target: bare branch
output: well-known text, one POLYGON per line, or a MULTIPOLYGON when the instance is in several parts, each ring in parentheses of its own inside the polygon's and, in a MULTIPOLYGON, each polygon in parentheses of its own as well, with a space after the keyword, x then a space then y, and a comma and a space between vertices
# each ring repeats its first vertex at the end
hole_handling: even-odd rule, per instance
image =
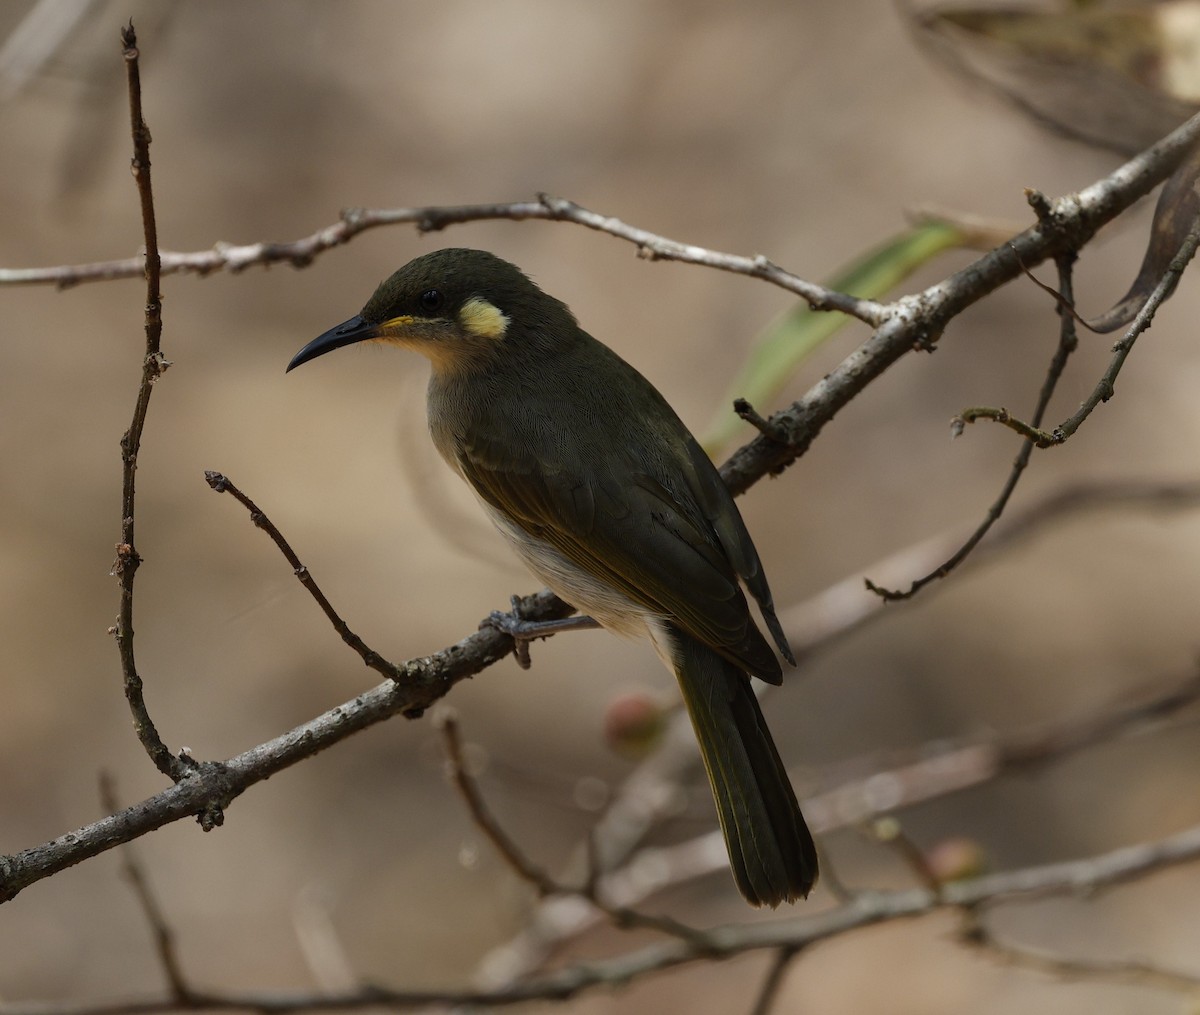
POLYGON ((533 886, 542 897, 568 895, 583 899, 613 920, 616 925, 623 928, 636 927, 653 929, 703 945, 702 933, 673 919, 640 913, 626 907, 608 905, 596 892, 598 878, 590 875, 580 888, 570 888, 557 882, 530 860, 521 848, 503 829, 493 815, 467 768, 464 757, 457 722, 451 715, 442 719, 442 729, 451 777, 464 800, 474 822, 508 865, 520 878, 533 886))
MULTIPOLYGON (((976 566, 1009 550, 1013 544, 1031 538, 1052 524, 1061 523, 1075 513, 1122 508, 1145 510, 1170 510, 1193 509, 1200 504, 1200 480, 1145 480, 1104 481, 1095 480, 1072 483, 1008 515, 1008 523, 997 531, 991 540, 979 546, 970 558, 976 566)), ((881 616, 887 600, 880 596, 861 594, 866 581, 858 571, 780 614, 795 654, 800 662, 881 616)), ((968 534, 955 532, 939 535, 893 553, 863 570, 875 574, 879 585, 898 584, 908 575, 931 571, 963 546, 968 534)))
MULTIPOLYGON (((397 715, 415 718, 461 680, 477 673, 514 651, 510 637, 486 628, 437 653, 409 661, 395 668, 398 675, 284 734, 223 762, 196 762, 179 783, 123 811, 51 841, 10 856, 0 856, 0 902, 8 901, 24 888, 52 874, 179 819, 197 815, 205 831, 223 823, 224 808, 249 787, 363 729, 397 715)), ((524 599, 525 615, 530 618, 561 616, 562 602, 547 592, 524 599)))
POLYGON ((1082 423, 1101 402, 1107 402, 1115 392, 1115 381, 1138 337, 1149 328, 1159 307, 1175 289, 1184 270, 1195 255, 1200 242, 1200 216, 1196 217, 1177 255, 1171 261, 1167 271, 1147 299, 1123 337, 1113 347, 1113 355, 1108 368, 1091 395, 1083 403, 1077 413, 1061 424, 1054 432, 1056 442, 1061 443, 1073 435, 1082 423))
MULTIPOLYGON (((172 996, 180 1003, 192 996, 176 951, 174 935, 141 864, 140 858, 132 844, 127 843, 119 850, 123 874, 133 888, 153 935, 156 950, 172 996)), ((120 809, 113 780, 110 774, 102 773, 100 783, 102 803, 106 811, 113 814, 120 809)))
MULTIPOLYGON (((966 560, 1002 515, 1028 464, 1036 443, 1036 428, 1040 426, 1070 357, 1078 345, 1074 315, 1070 308, 1073 297, 1072 270, 1075 259, 1075 252, 1065 252, 1056 257, 1061 303, 1059 307, 1060 323, 1059 341, 1046 373, 1032 419, 1032 426, 1021 432, 1028 438, 1018 452, 1004 486, 983 520, 955 553, 934 569, 915 581, 904 592, 884 589, 867 578, 866 584, 869 589, 890 601, 910 598, 927 585, 947 576, 966 560)), ((958 420, 969 422, 966 409, 958 420)))
MULTIPOLYGON (((239 272, 249 267, 284 262, 298 268, 307 267, 318 254, 345 243, 363 231, 384 226, 411 224, 424 234, 456 224, 499 219, 518 221, 532 219, 574 223, 634 243, 640 257, 701 265, 766 281, 801 297, 815 309, 841 311, 874 326, 882 321, 881 308, 874 302, 839 293, 796 276, 760 256, 750 257, 719 252, 664 237, 590 210, 570 200, 541 193, 535 201, 394 209, 349 209, 342 212, 340 221, 301 239, 283 243, 258 243, 241 246, 219 243, 212 250, 189 253, 163 252, 162 269, 165 274, 183 272, 204 275, 219 271, 239 272)), ((137 258, 40 269, 0 269, 0 285, 52 284, 62 289, 80 283, 134 277, 141 273, 141 263, 137 258)))
MULTIPOLYGON (((816 309, 841 311, 873 325, 913 323, 914 309, 928 298, 936 318, 945 314, 944 302, 956 303, 948 317, 1015 276, 1026 265, 1033 265, 1066 249, 1078 249, 1095 231, 1143 196, 1174 171, 1200 135, 1199 115, 1092 187, 1048 205, 1042 222, 962 271, 913 298, 885 306, 832 291, 785 271, 764 258, 728 254, 664 237, 589 210, 569 200, 544 194, 534 201, 393 209, 346 209, 339 221, 299 240, 238 245, 219 243, 206 252, 162 252, 163 274, 233 272, 280 262, 304 268, 324 251, 342 245, 364 231, 383 226, 413 224, 421 232, 437 231, 455 224, 498 219, 517 221, 532 219, 575 223, 633 243, 643 257, 701 265, 765 280, 798 295, 816 309)), ((138 277, 144 266, 139 258, 42 268, 0 269, 0 285, 47 284, 64 287, 86 282, 138 277)), ((925 328, 927 338, 936 338, 936 327, 925 328)))
MULTIPOLYGON (((1146 875, 1200 859, 1200 825, 1170 837, 1074 860, 994 874, 943 885, 937 892, 923 888, 859 893, 848 903, 823 912, 796 918, 721 927, 700 933, 703 944, 675 937, 610 958, 576 964, 492 990, 408 991, 374 987, 338 994, 271 992, 194 994, 187 1007, 194 1011, 246 1010, 273 1013, 386 1006, 397 1010, 437 1004, 499 1008, 530 1000, 565 1000, 595 987, 623 985, 647 975, 694 962, 764 950, 788 949, 792 953, 867 926, 926 915, 946 908, 959 909, 1037 898, 1098 892, 1146 875)), ((144 997, 92 1003, 0 1002, 0 1015, 141 1015, 178 1010, 178 1001, 170 997, 144 997)))
POLYGON ((138 457, 153 385, 169 365, 159 350, 162 328, 159 255, 149 159, 150 133, 143 119, 136 34, 131 21, 121 34, 127 74, 133 149, 131 168, 139 193, 146 250, 141 270, 146 280, 145 328, 146 342, 141 381, 131 424, 121 439, 123 474, 121 537, 112 571, 119 579, 121 590, 119 617, 114 631, 120 655, 126 697, 133 715, 135 730, 145 750, 160 771, 177 783, 188 767, 168 750, 148 713, 134 654, 133 605, 134 579, 141 560, 135 546, 135 481, 138 457))
POLYGON ((450 777, 464 800, 474 823, 491 843, 510 868, 523 880, 530 884, 543 896, 564 893, 565 889, 557 883, 542 869, 533 863, 500 826, 491 813, 466 765, 457 720, 448 714, 442 719, 441 724, 450 777))
POLYGON ((390 679, 403 679, 403 668, 396 666, 368 647, 364 641, 350 629, 326 597, 315 580, 280 531, 260 508, 229 479, 219 472, 209 470, 205 472, 205 480, 216 493, 228 493, 246 508, 254 525, 267 533, 291 566, 296 577, 315 600, 342 640, 357 653, 368 667, 390 679))
POLYGON ((1007 408, 990 406, 973 406, 962 409, 952 420, 952 437, 960 437, 967 426, 984 419, 1006 427, 1026 439, 1031 445, 1042 449, 1054 446, 1059 443, 1053 431, 1040 430, 1037 425, 1013 416, 1007 408))
MULTIPOLYGON (((1168 266, 1166 271, 1140 309, 1125 334, 1112 348, 1113 355, 1103 376, 1076 413, 1051 431, 1040 430, 1041 418, 1038 414, 1029 424, 1011 416, 1005 409, 982 406, 963 410, 954 422, 959 425, 986 419, 1002 424, 1024 436, 1037 448, 1047 448, 1062 444, 1074 434, 1100 403, 1109 401, 1115 393, 1115 382, 1138 337, 1149 328, 1158 309, 1175 289, 1184 270, 1200 246, 1200 217, 1196 217, 1178 252, 1168 266)), ((1063 299, 1070 299, 1064 292, 1063 299)))
POLYGON ((1007 965, 1038 971, 1061 979, 1099 981, 1150 988, 1179 993, 1190 994, 1200 990, 1200 975, 1171 970, 1140 960, 1105 960, 1070 958, 1045 949, 1000 941, 981 919, 972 919, 959 940, 978 949, 984 954, 1007 965))
POLYGON ((759 993, 749 1015, 770 1015, 787 972, 797 953, 794 949, 785 947, 778 949, 760 988, 759 993))

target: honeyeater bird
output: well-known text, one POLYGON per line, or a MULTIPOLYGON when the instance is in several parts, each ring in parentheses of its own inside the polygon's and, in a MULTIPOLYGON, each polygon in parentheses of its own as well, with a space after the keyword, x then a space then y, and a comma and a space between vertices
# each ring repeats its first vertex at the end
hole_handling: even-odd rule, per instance
POLYGON ((676 676, 697 737, 738 888, 751 904, 773 906, 808 895, 818 874, 816 849, 751 686, 750 676, 780 684, 782 667, 751 616, 743 587, 754 597, 779 652, 794 665, 754 543, 718 471, 662 395, 635 369, 579 327, 568 306, 547 294, 513 265, 484 250, 446 249, 419 256, 381 283, 359 314, 310 342, 291 360, 288 370, 332 350, 365 340, 388 343, 422 352, 433 364, 426 398, 430 433, 440 454, 472 487, 492 520, 537 578, 571 605, 618 634, 647 636, 676 676))

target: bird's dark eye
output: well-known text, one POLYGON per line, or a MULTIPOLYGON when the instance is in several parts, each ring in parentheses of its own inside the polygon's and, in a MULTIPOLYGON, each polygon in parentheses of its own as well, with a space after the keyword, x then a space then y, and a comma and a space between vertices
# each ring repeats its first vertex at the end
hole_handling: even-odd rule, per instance
POLYGON ((420 296, 419 301, 421 306, 424 310, 431 311, 438 309, 443 304, 443 297, 440 291, 436 289, 425 290, 420 296))

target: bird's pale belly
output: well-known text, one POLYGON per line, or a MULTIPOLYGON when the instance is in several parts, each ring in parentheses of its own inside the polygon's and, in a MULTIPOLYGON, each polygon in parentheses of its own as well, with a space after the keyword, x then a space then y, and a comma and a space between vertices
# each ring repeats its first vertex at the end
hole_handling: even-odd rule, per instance
POLYGON ((534 575, 558 596, 614 633, 629 637, 648 636, 657 643, 659 617, 613 588, 599 581, 580 569, 553 547, 532 537, 489 505, 485 505, 491 520, 534 575))

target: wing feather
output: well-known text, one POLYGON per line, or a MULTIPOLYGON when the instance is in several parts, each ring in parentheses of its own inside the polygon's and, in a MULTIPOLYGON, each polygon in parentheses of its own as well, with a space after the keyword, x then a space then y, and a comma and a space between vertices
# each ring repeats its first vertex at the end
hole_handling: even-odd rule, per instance
MULTIPOLYGON (((612 585, 649 612, 669 620, 751 672, 775 683, 781 679, 780 666, 752 620, 735 568, 691 487, 651 475, 628 455, 591 460, 588 476, 559 462, 551 464, 515 453, 507 440, 502 450, 494 442, 478 442, 459 454, 459 467, 481 497, 529 536, 547 544, 584 572, 612 585)), ((588 610, 587 602, 576 602, 577 607, 588 610)))

